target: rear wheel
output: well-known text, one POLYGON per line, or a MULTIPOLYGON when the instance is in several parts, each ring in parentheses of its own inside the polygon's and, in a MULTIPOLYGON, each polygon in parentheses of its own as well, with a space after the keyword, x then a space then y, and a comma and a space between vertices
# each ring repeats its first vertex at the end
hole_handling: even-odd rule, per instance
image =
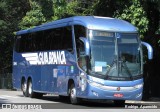
POLYGON ((74 84, 73 83, 70 87, 70 100, 72 104, 79 104, 80 102, 80 98, 77 98, 76 95, 76 89, 74 84))
POLYGON ((21 84, 21 89, 23 93, 24 96, 27 97, 28 97, 27 90, 27 84, 25 80, 23 78, 21 84))
POLYGON ((40 98, 44 95, 41 93, 37 93, 33 91, 33 87, 32 80, 29 80, 28 83, 28 87, 27 92, 28 90, 28 96, 32 98, 40 98))
POLYGON ((29 80, 28 83, 28 90, 27 88, 29 97, 33 98, 34 97, 35 97, 33 90, 32 84, 32 80, 29 80))

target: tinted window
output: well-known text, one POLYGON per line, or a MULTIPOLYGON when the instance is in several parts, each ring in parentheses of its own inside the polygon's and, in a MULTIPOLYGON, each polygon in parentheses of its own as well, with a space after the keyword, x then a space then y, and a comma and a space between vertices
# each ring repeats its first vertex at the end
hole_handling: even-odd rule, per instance
POLYGON ((84 52, 84 43, 78 38, 82 37, 86 37, 86 28, 82 26, 78 25, 75 25, 74 27, 75 39, 76 43, 77 57, 81 56, 80 55, 80 53, 83 49, 84 52))
POLYGON ((42 31, 32 33, 28 34, 20 35, 22 36, 17 36, 16 40, 16 44, 15 49, 17 52, 33 52, 37 51, 54 50, 67 50, 71 51, 73 50, 72 37, 72 31, 71 26, 67 26, 69 27, 64 27, 53 29, 42 31))

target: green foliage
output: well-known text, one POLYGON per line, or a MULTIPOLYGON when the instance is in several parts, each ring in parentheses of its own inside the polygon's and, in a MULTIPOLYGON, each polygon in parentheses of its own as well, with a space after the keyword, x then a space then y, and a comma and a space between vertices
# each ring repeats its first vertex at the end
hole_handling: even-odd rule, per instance
POLYGON ((57 1, 53 3, 53 9, 54 15, 52 17, 53 20, 56 20, 61 18, 65 15, 67 4, 68 3, 64 0, 59 0, 61 1, 57 1))
POLYGON ((130 22, 137 27, 140 34, 140 37, 143 38, 145 33, 148 31, 148 26, 149 20, 147 18, 146 12, 144 10, 139 1, 140 0, 132 0, 132 5, 130 6, 126 6, 126 7, 121 14, 118 10, 115 12, 115 17, 117 17, 117 18, 126 20, 130 22))
POLYGON ((8 27, 6 22, 4 20, 0 20, 0 36, 1 34, 0 39, 0 44, 2 41, 3 43, 6 37, 5 35, 5 31, 6 31, 8 27))
POLYGON ((28 3, 27 5, 26 0, 0 0, 0 52, 1 50, 0 57, 0 63, 1 61, 0 68, 0 72, 4 72, 2 71, 7 70, 7 72, 11 72, 12 64, 12 55, 13 43, 12 45, 14 35, 13 32, 18 30, 18 28, 17 24, 18 24, 20 19, 24 16, 24 14, 28 8, 28 3))
POLYGON ((7 6, 6 2, 2 1, 0 3, 0 43, 4 41, 5 37, 5 31, 7 28, 7 24, 5 20, 5 13, 7 12, 6 8, 7 6))
POLYGON ((39 9, 35 10, 31 10, 31 11, 26 13, 26 15, 22 20, 20 24, 19 24, 21 29, 26 29, 32 27, 33 27, 40 24, 44 22, 46 22, 46 21, 41 11, 42 10, 37 10, 39 9))
POLYGON ((100 0, 93 0, 93 1, 89 3, 89 7, 87 8, 83 11, 83 15, 97 15, 96 12, 100 5, 100 0))
POLYGON ((19 24, 20 29, 25 29, 33 27, 37 25, 43 24, 43 23, 59 19, 64 18, 69 16, 78 15, 83 15, 77 11, 77 6, 78 8, 79 3, 78 1, 74 1, 67 3, 66 0, 55 1, 49 0, 45 1, 41 0, 37 1, 33 0, 30 0, 30 4, 31 10, 26 13, 26 16, 23 17, 21 22, 19 24))
POLYGON ((19 23, 19 27, 22 29, 25 29, 33 27, 42 23, 46 22, 46 20, 42 12, 42 8, 38 2, 32 1, 30 0, 30 2, 31 10, 25 14, 27 15, 21 19, 23 20, 19 23))
POLYGON ((67 3, 66 10, 66 14, 69 16, 82 15, 84 15, 78 11, 82 10, 80 8, 80 2, 76 1, 72 1, 74 2, 67 3))

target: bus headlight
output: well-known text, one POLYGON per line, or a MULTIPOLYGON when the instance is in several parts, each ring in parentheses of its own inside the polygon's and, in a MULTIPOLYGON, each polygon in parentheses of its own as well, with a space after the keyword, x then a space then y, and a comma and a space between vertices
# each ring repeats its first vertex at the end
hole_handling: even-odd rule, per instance
POLYGON ((143 83, 141 84, 135 85, 134 88, 139 89, 143 87, 143 83))

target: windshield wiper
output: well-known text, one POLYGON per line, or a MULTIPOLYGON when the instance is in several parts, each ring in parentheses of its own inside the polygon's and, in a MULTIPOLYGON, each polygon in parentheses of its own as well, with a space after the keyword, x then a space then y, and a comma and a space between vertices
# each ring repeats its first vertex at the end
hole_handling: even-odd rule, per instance
POLYGON ((107 71, 105 75, 107 80, 108 78, 108 76, 115 63, 117 62, 116 58, 115 57, 111 65, 110 66, 109 70, 107 71))
MULTIPOLYGON (((121 62, 122 66, 123 67, 124 67, 130 77, 131 80, 133 80, 132 74, 131 73, 125 61, 123 59, 121 62), (123 65, 124 65, 125 66, 123 66, 123 65)), ((121 72, 122 72, 122 71, 121 70, 121 72)))

